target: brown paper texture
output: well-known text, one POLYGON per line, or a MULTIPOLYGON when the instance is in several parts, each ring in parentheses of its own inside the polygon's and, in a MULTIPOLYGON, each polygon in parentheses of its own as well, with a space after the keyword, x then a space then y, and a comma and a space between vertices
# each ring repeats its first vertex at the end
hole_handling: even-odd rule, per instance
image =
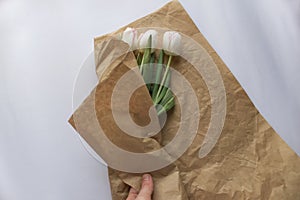
MULTIPOLYGON (((300 159, 296 154, 277 134, 257 110, 245 92, 229 70, 197 28, 179 2, 172 1, 157 11, 122 28, 114 33, 95 38, 95 55, 96 71, 99 77, 99 83, 73 115, 69 121, 78 132, 100 156, 105 150, 109 156, 110 150, 99 148, 104 144, 103 137, 97 134, 97 123, 100 123, 107 137, 114 144, 125 150, 133 152, 147 152, 159 149, 167 144, 174 138, 174 134, 180 123, 180 110, 178 105, 168 113, 167 122, 159 134, 145 139, 132 137, 126 134, 115 124, 111 111, 110 99, 112 95, 112 91, 119 78, 125 73, 137 65, 133 52, 123 53, 128 51, 128 45, 111 37, 120 34, 126 27, 161 27, 180 32, 189 36, 202 46, 206 53, 217 67, 223 80, 226 93, 226 117, 220 137, 211 151, 205 157, 200 159, 198 155, 200 148, 208 146, 212 139, 204 142, 211 118, 211 98, 206 84, 202 76, 197 73, 190 63, 177 56, 174 61, 174 67, 187 78, 197 93, 201 119, 198 126, 198 132, 192 143, 182 156, 173 163, 162 169, 150 172, 154 180, 154 187, 153 200, 163 200, 167 199, 180 200, 218 199, 222 200, 231 199, 239 200, 244 199, 260 199, 264 200, 271 199, 286 199, 295 200, 300 199, 300 159), (100 78, 103 68, 108 68, 100 78)), ((122 172, 109 167, 109 176, 113 200, 126 199, 130 186, 139 189, 141 180, 141 174, 122 172)), ((134 93, 130 106, 130 112, 134 122, 142 126, 149 122, 148 110, 152 105, 152 101, 145 86, 140 88, 134 93)), ((117 157, 114 161, 125 162, 131 162, 127 158, 117 157)), ((201 59, 201 65, 208 65, 208 59, 201 59)), ((141 77, 137 74, 133 81, 143 81, 141 77)), ((119 105, 120 113, 124 112, 121 99, 119 105)), ((184 99, 185 107, 190 105, 189 99, 184 99)))

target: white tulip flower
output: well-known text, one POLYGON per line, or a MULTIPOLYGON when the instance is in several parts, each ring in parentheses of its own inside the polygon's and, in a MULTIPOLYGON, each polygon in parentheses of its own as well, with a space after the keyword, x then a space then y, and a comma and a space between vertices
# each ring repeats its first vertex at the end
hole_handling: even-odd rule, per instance
POLYGON ((158 32, 154 30, 149 30, 144 33, 140 35, 139 40, 139 50, 142 52, 144 52, 144 49, 147 48, 148 48, 148 42, 150 35, 152 36, 151 51, 152 54, 155 50, 155 49, 157 42, 158 32))
POLYGON ((122 36, 122 41, 123 41, 129 44, 130 48, 133 50, 137 49, 138 45, 138 33, 136 29, 128 27, 123 33, 122 36))
POLYGON ((166 54, 169 55, 174 56, 179 54, 180 53, 181 43, 181 36, 178 32, 174 31, 168 31, 164 33, 163 40, 163 49, 164 49, 166 54))

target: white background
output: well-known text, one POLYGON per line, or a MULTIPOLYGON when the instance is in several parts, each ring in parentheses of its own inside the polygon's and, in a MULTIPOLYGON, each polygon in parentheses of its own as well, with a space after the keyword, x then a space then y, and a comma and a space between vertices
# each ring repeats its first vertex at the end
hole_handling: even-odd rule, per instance
MULTIPOLYGON (((0 196, 0 200, 82 200, 111 199, 105 167, 90 156, 84 148, 75 132, 67 122, 72 110, 72 94, 74 81, 84 60, 93 49, 93 38, 112 31, 159 8, 167 1, 163 0, 128 0, 124 1, 110 0, 53 0, 49 1, 31 0, 0 0, 0 196)), ((181 0, 183 4, 201 31, 231 70, 262 114, 281 136, 299 155, 300 151, 300 87, 298 83, 300 76, 300 0, 251 0, 246 1, 234 0, 181 0)))

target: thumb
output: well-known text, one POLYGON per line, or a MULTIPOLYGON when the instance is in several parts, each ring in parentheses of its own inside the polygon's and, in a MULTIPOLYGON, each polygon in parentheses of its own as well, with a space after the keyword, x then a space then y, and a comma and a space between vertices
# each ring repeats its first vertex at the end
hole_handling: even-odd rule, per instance
POLYGON ((136 199, 137 200, 151 200, 151 196, 153 191, 153 181, 151 176, 152 175, 147 174, 143 175, 142 186, 142 187, 136 199))

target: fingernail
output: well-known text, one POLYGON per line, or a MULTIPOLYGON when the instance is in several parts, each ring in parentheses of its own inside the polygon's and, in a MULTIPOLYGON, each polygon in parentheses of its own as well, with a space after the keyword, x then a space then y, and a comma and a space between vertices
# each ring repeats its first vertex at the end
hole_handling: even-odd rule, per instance
POLYGON ((149 174, 145 174, 144 176, 143 174, 143 180, 145 181, 149 181, 150 179, 150 175, 149 174))

